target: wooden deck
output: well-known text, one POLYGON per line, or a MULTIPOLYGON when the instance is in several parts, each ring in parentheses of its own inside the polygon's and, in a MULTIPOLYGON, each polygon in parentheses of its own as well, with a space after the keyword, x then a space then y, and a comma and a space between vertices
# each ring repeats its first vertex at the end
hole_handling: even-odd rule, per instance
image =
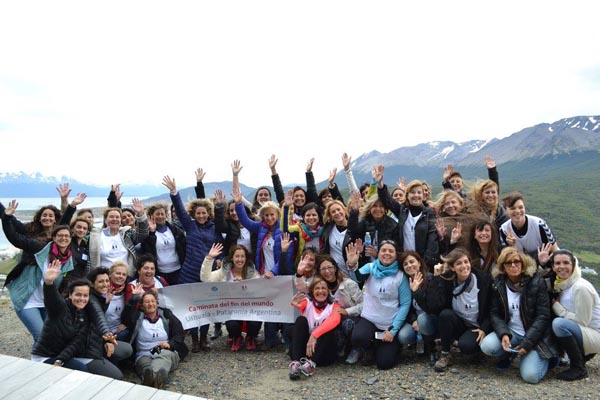
POLYGON ((86 400, 90 399, 103 400, 121 399, 134 400, 195 400, 203 398, 178 393, 166 391, 78 371, 68 369, 5 355, 0 355, 0 400, 86 400))

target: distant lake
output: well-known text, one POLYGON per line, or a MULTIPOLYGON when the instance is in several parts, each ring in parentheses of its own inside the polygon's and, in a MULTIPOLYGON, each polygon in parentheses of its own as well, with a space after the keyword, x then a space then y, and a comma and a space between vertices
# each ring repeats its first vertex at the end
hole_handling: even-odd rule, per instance
MULTIPOLYGON (((16 199, 18 202, 17 212, 22 211, 38 210, 41 206, 53 205, 60 209, 60 199, 57 194, 57 197, 43 198, 20 198, 16 199)), ((108 206, 106 197, 87 197, 83 204, 82 204, 77 208, 100 208, 108 206)), ((6 238, 3 231, 0 228, 0 250, 5 250, 10 247, 12 247, 6 238)), ((123 197, 122 202, 123 206, 130 206, 133 197, 123 197)), ((13 199, 11 198, 0 198, 0 202, 5 206, 13 199)), ((97 222, 101 220, 99 215, 95 215, 97 222)), ((24 218, 23 222, 27 222, 31 219, 25 220, 24 218)), ((69 197, 72 199, 73 195, 69 197)))

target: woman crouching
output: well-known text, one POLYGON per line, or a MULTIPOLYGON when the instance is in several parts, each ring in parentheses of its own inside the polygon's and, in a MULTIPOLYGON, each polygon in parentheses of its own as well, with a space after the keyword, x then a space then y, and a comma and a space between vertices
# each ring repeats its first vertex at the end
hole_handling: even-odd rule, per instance
POLYGON ((329 290, 327 283, 323 278, 315 276, 308 287, 308 299, 304 293, 299 292, 292 298, 291 305, 299 310, 302 315, 297 318, 293 328, 290 355, 292 361, 289 366, 289 379, 296 380, 302 374, 310 377, 313 373, 316 365, 328 365, 334 363, 337 357, 335 330, 341 322, 341 315, 337 310, 340 306, 334 302, 329 290))
POLYGON ((131 344, 136 348, 135 363, 136 372, 142 377, 143 385, 159 388, 163 388, 168 379, 168 374, 176 369, 179 363, 188 353, 188 349, 184 342, 184 332, 181 322, 169 309, 158 307, 158 296, 153 290, 141 294, 139 312, 129 304, 124 315, 128 326, 132 331, 131 344))

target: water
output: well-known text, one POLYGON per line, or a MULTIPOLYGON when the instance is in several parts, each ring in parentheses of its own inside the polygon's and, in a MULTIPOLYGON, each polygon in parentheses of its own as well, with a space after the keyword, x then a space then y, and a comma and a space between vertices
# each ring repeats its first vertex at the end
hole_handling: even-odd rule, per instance
MULTIPOLYGON (((60 199, 57 195, 56 197, 44 198, 17 198, 18 204, 17 211, 37 211, 41 206, 53 205, 60 209, 60 199)), ((107 206, 107 202, 106 197, 87 197, 85 201, 77 208, 101 208, 107 206)), ((6 238, 3 231, 0 228, 0 256, 7 251, 10 253, 14 252, 14 248, 10 244, 6 238)), ((133 197, 123 197, 122 202, 123 206, 130 206, 133 197)), ((5 206, 13 199, 10 198, 0 198, 0 202, 5 206)), ((101 222, 101 215, 95 215, 96 219, 96 222, 101 222)), ((24 222, 28 222, 28 220, 21 220, 24 222)))

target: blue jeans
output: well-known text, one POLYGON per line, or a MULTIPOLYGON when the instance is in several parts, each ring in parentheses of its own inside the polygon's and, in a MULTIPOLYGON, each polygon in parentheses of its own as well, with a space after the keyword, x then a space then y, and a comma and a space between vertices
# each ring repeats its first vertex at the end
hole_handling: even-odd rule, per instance
POLYGON ((583 349, 583 340, 581 328, 575 321, 566 318, 558 317, 552 321, 552 329, 556 337, 561 337, 574 336, 577 342, 580 349, 583 349))
MULTIPOLYGON (((532 349, 526 355, 521 357, 520 366, 520 374, 523 380, 528 383, 538 384, 548 371, 549 360, 541 357, 536 350, 532 349)), ((511 353, 506 352, 502 347, 501 341, 495 332, 492 332, 483 339, 480 345, 482 352, 487 355, 492 356, 498 359, 503 359, 511 356, 511 353)), ((524 337, 511 330, 512 337, 510 342, 512 347, 519 345, 524 337)))
MULTIPOLYGON (((65 361, 63 367, 66 368, 74 370, 80 370, 78 371, 88 372, 88 369, 86 365, 80 361, 74 358, 71 359, 67 361, 65 361)), ((49 364, 53 364, 56 360, 56 358, 50 358, 43 362, 49 364)))
POLYGON ((437 326, 438 320, 437 316, 425 313, 421 313, 417 318, 417 323, 419 328, 418 332, 413 329, 412 324, 406 323, 402 326, 398 334, 398 339, 401 344, 414 344, 418 341, 422 341, 422 336, 429 336, 433 337, 437 332, 437 326))
POLYGON ((16 313, 19 318, 33 337, 35 344, 40 336, 47 315, 46 310, 43 306, 42 308, 31 308, 23 309, 20 311, 16 311, 16 313))

